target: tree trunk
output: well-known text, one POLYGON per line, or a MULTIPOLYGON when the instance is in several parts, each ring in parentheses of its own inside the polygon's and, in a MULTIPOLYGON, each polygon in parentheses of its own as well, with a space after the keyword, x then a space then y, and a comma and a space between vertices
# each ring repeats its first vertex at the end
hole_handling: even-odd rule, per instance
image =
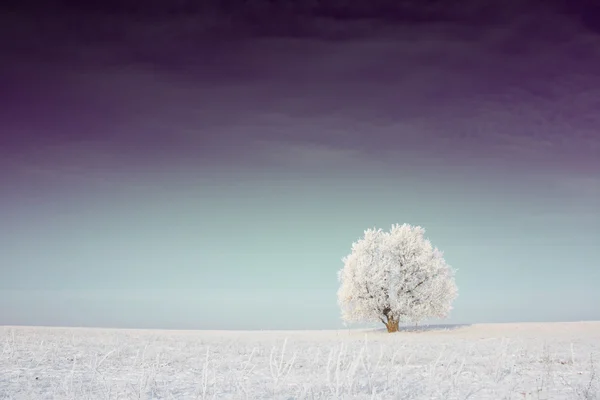
POLYGON ((399 321, 392 318, 388 318, 388 322, 386 323, 385 324, 386 327, 389 334, 390 333, 397 332, 398 330, 399 321))

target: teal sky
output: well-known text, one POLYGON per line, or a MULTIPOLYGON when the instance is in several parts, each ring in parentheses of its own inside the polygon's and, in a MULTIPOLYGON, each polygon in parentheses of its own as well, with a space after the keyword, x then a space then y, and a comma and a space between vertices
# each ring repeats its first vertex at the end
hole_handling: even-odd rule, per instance
POLYGON ((552 188, 553 179, 538 177, 528 178, 533 190, 497 178, 495 186, 477 177, 404 173, 373 168, 354 173, 314 175, 289 172, 229 172, 216 183, 207 177, 164 176, 162 180, 141 179, 135 184, 104 183, 95 193, 92 183, 78 187, 78 194, 57 192, 45 198, 13 205, 8 227, 0 237, 3 246, 1 290, 4 324, 99 325, 104 326, 227 329, 334 328, 340 326, 336 301, 336 272, 342 265, 340 260, 367 226, 386 227, 397 221, 424 225, 432 242, 445 252, 447 261, 456 269, 460 294, 449 322, 546 321, 597 319, 599 269, 595 255, 599 240, 600 217, 593 198, 576 197, 564 189, 552 188))
POLYGON ((256 52, 212 54, 226 65, 248 65, 245 73, 223 67, 215 71, 196 59, 197 75, 156 69, 128 60, 109 68, 87 60, 68 70, 48 61, 43 70, 55 73, 44 79, 31 59, 14 59, 12 101, 0 113, 6 134, 1 143, 0 174, 0 325, 52 325, 195 329, 325 329, 342 327, 336 301, 337 273, 353 242, 369 227, 388 228, 395 223, 420 224, 457 272, 459 295, 448 323, 600 320, 600 266, 597 255, 600 245, 600 157, 597 77, 592 73, 598 54, 577 64, 565 55, 570 49, 538 47, 536 54, 511 58, 485 48, 486 42, 470 44, 420 31, 423 44, 372 39, 358 43, 289 42, 284 51, 279 40, 254 42, 256 52), (423 64, 425 55, 450 54, 454 57, 433 66, 423 64), (493 56, 504 61, 503 68, 491 68, 493 56), (394 57, 396 44, 405 50, 394 57), (552 53, 559 62, 546 63, 552 53))

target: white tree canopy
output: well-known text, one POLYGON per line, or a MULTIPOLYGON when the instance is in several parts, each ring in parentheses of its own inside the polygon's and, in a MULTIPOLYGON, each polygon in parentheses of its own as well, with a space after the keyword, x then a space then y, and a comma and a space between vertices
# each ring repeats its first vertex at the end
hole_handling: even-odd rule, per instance
POLYGON ((421 227, 405 224, 392 226, 389 232, 385 232, 380 229, 369 229, 364 232, 364 237, 353 244, 351 253, 343 259, 344 266, 337 275, 341 285, 338 291, 338 302, 342 310, 342 318, 347 322, 383 322, 387 326, 390 321, 418 322, 430 318, 446 318, 452 308, 452 302, 457 296, 457 289, 454 278, 455 271, 446 264, 441 251, 433 247, 429 240, 424 237, 425 230, 421 227))

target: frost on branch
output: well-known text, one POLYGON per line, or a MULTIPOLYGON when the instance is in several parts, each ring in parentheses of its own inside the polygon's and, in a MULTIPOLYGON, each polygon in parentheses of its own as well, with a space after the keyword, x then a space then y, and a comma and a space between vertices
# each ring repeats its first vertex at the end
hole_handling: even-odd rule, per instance
POLYGON ((352 252, 343 259, 344 267, 337 273, 341 285, 338 291, 338 302, 342 310, 342 318, 347 322, 384 322, 389 332, 397 331, 399 322, 418 322, 430 318, 445 318, 452 308, 451 304, 457 296, 457 289, 454 279, 454 270, 446 264, 442 252, 435 248, 424 236, 425 231, 422 227, 405 224, 392 226, 389 232, 371 229, 366 230, 363 237, 352 245, 352 252))

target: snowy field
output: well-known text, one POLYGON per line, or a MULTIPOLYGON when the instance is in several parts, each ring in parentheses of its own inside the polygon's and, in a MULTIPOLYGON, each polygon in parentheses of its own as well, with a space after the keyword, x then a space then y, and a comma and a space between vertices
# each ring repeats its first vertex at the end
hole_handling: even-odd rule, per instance
POLYGON ((194 399, 217 398, 240 399, 320 399, 324 398, 417 399, 600 399, 600 322, 577 323, 517 324, 493 324, 430 328, 391 334, 376 330, 308 331, 159 331, 68 328, 0 327, 0 399, 194 399))

